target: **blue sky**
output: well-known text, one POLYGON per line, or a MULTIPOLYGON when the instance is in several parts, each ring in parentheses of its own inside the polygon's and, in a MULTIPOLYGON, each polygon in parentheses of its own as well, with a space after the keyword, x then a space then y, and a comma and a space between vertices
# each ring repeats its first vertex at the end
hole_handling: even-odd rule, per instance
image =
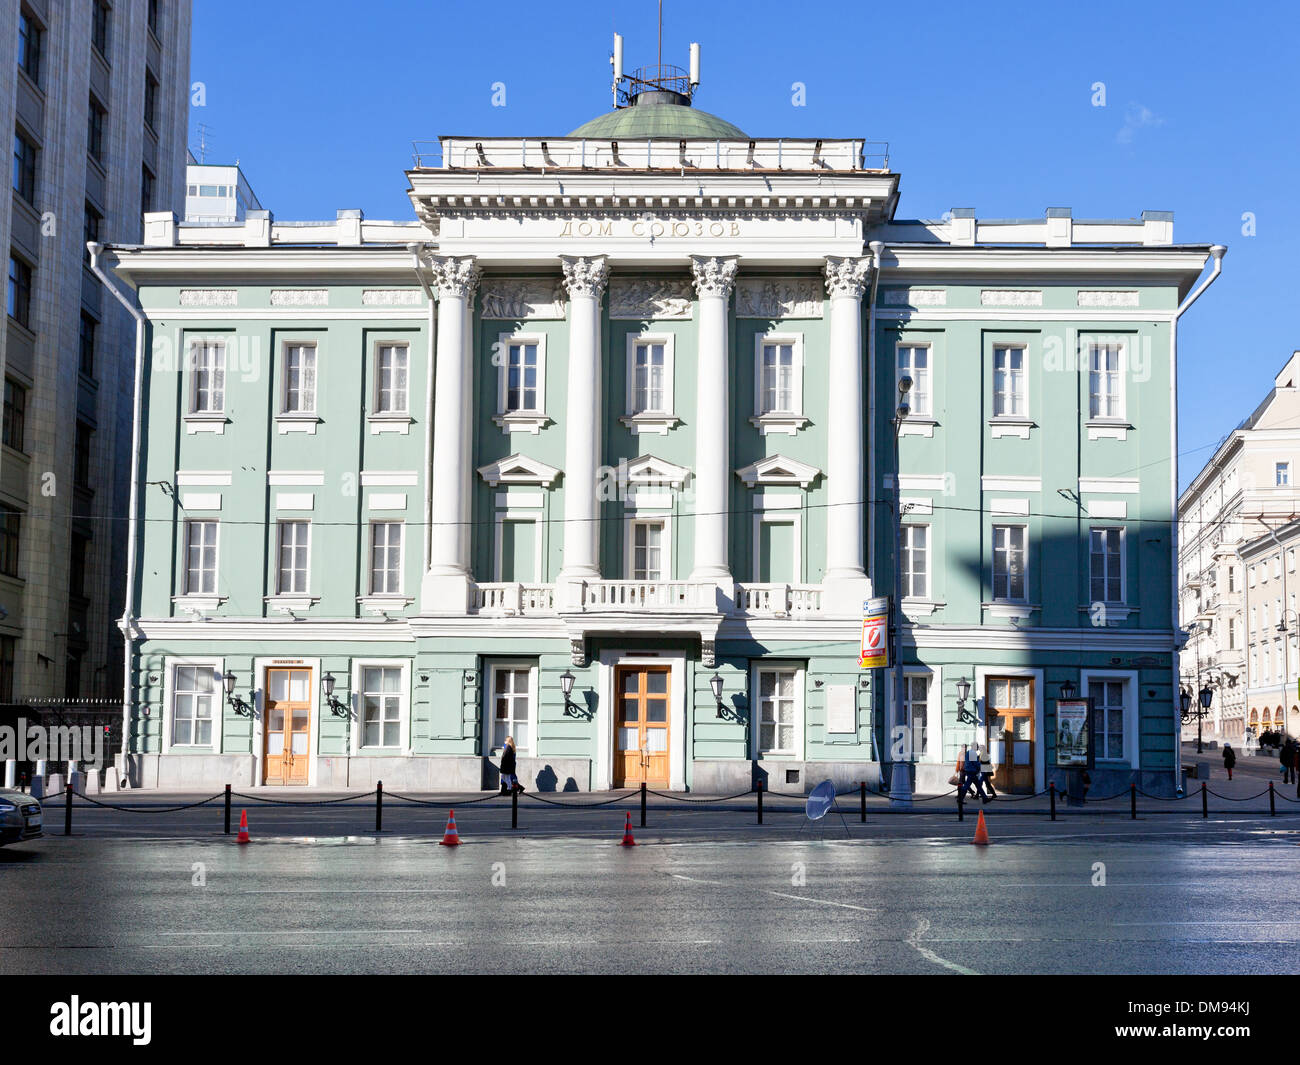
MULTIPOLYGON (((702 86, 695 102, 757 136, 857 136, 890 143, 890 166, 902 174, 899 217, 937 217, 951 207, 974 207, 981 217, 1040 217, 1046 207, 1072 207, 1076 218, 1134 218, 1144 209, 1174 210, 1177 242, 1228 244, 1223 276, 1184 318, 1180 334, 1180 480, 1185 484, 1208 458, 1215 443, 1256 406, 1300 338, 1296 319, 1297 169, 1300 98, 1292 71, 1300 7, 1280 2, 1223 5, 1092 1, 1081 4, 904 4, 665 1, 664 61, 685 65, 689 41, 702 42, 702 86), (806 85, 806 107, 791 104, 794 82, 806 85), (1096 82, 1104 82, 1106 107, 1093 106, 1096 82), (1242 233, 1248 211, 1256 234, 1242 233)), ((411 218, 402 171, 411 163, 411 141, 446 134, 558 136, 610 107, 608 55, 614 30, 624 34, 626 67, 656 61, 655 0, 465 3, 321 0, 312 4, 195 0, 191 78, 206 85, 206 106, 191 110, 191 145, 200 121, 210 128, 209 161, 240 160, 263 204, 284 220, 333 218, 336 209, 360 207, 372 218, 411 218), (493 85, 504 83, 506 107, 493 106, 493 85)))

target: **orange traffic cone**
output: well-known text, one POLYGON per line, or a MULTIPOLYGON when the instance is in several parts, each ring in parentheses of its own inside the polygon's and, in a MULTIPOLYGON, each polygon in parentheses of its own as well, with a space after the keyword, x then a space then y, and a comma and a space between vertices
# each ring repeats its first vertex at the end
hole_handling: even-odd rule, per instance
POLYGON ((440 844, 444 846, 456 846, 460 844, 460 841, 455 821, 454 809, 449 812, 449 818, 446 827, 444 837, 440 844))
POLYGON ((628 847, 637 845, 632 833, 631 816, 629 812, 626 816, 624 834, 621 842, 621 846, 628 847))
POLYGON ((988 845, 990 841, 988 834, 983 810, 981 809, 979 813, 976 831, 972 842, 976 845, 988 845))
POLYGON ((237 839, 237 843, 242 844, 247 844, 251 841, 248 829, 248 822, 246 810, 241 810, 241 815, 239 831, 237 839))

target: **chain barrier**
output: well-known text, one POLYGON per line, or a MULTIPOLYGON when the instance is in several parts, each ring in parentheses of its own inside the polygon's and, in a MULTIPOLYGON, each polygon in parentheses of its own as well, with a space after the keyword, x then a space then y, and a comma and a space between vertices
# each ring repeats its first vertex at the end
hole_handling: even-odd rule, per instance
POLYGON ((1253 796, 1238 799, 1221 795, 1207 788, 1207 793, 1212 796, 1228 801, 1252 801, 1268 794, 1268 788, 1253 796))
MULTIPOLYGON (((727 796, 693 798, 675 795, 668 793, 663 793, 647 788, 647 794, 677 802, 694 803, 725 802, 755 794, 755 789, 752 788, 746 791, 727 796)), ((772 792, 764 789, 764 794, 780 796, 786 793, 772 792)))
POLYGON ((528 792, 522 793, 521 798, 530 798, 548 805, 559 807, 590 808, 607 806, 638 798, 639 791, 628 791, 626 794, 602 801, 594 802, 562 802, 544 798, 540 795, 528 792))
MULTIPOLYGON (((164 807, 148 806, 131 806, 101 802, 85 795, 76 795, 76 798, 90 805, 124 812, 139 813, 170 813, 200 807, 224 798, 223 792, 206 799, 194 803, 164 807)), ((46 800, 51 800, 55 796, 46 796, 42 801, 42 806, 46 806, 46 800)))
POLYGON ((498 792, 485 795, 475 799, 453 800, 423 800, 393 792, 384 791, 385 800, 391 798, 406 802, 410 804, 429 807, 444 807, 451 808, 472 805, 487 802, 493 799, 509 797, 508 793, 504 795, 498 792))
POLYGON ((278 799, 267 796, 255 796, 231 792, 232 797, 244 799, 256 804, 262 804, 311 807, 333 805, 371 798, 377 794, 378 790, 329 800, 290 800, 278 799))

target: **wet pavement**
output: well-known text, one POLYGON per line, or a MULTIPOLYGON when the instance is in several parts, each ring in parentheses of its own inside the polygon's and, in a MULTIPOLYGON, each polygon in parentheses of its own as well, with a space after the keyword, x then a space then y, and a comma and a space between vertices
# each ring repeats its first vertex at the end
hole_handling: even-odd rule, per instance
MULTIPOLYGON (((456 817, 466 843, 455 849, 437 845, 440 811, 418 810, 386 821, 382 836, 358 827, 333 833, 316 812, 256 810, 251 846, 211 832, 211 809, 201 832, 150 838, 153 822, 0 848, 0 973, 692 972, 907 973, 1287 973, 1295 971, 1300 922, 1283 903, 1300 873, 1300 819, 1086 818, 1053 823, 1041 816, 989 817, 992 846, 971 846, 972 822, 939 815, 825 822, 811 827, 791 813, 744 825, 737 813, 654 811, 635 848, 617 846, 624 810, 561 811, 550 829, 510 835, 508 815, 470 807, 456 817), (315 818, 274 835, 262 821, 274 816, 315 818)), ((359 816, 345 810, 330 816, 341 824, 359 816)))

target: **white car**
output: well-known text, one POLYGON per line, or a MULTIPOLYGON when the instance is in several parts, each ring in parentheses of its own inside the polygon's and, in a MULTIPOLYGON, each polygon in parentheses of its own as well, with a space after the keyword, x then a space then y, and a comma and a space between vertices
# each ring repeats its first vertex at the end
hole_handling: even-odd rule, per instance
POLYGON ((0 845, 25 841, 43 836, 42 811, 40 803, 25 793, 12 790, 0 789, 0 845))

